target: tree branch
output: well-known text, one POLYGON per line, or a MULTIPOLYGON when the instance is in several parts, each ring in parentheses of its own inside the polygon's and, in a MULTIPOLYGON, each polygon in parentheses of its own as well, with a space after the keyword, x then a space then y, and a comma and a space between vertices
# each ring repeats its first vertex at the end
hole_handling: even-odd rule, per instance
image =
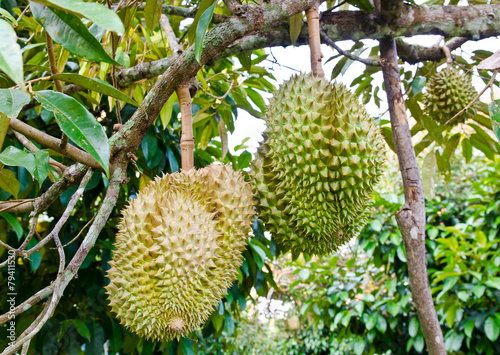
POLYGON ((67 156, 76 162, 78 162, 93 168, 103 171, 103 169, 99 163, 89 154, 72 145, 67 145, 64 151, 60 148, 61 140, 51 136, 30 126, 27 124, 15 118, 10 118, 10 127, 14 130, 30 138, 39 144, 67 156))
POLYGON ((405 203, 401 210, 396 214, 396 219, 403 238, 407 258, 410 287, 429 354, 434 355, 446 354, 446 350, 443 337, 438 318, 436 313, 428 280, 425 243, 425 227, 426 223, 424 195, 419 171, 406 114, 406 109, 403 95, 401 91, 401 83, 398 65, 395 39, 382 39, 380 43, 381 62, 390 115, 393 139, 397 154, 404 188, 405 203))

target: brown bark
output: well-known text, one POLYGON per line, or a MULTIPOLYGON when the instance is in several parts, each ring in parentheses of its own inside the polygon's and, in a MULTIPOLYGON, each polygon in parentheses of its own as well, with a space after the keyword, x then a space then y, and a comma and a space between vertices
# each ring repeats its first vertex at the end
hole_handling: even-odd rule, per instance
POLYGON ((419 171, 406 115, 406 109, 401 88, 400 74, 397 62, 396 44, 394 39, 382 39, 380 43, 380 50, 385 89, 387 94, 394 143, 400 166, 400 170, 404 187, 405 203, 400 211, 395 216, 402 235, 405 246, 412 297, 416 308, 429 354, 434 355, 446 354, 443 336, 435 309, 428 280, 425 243, 425 228, 426 224, 424 195, 419 171))

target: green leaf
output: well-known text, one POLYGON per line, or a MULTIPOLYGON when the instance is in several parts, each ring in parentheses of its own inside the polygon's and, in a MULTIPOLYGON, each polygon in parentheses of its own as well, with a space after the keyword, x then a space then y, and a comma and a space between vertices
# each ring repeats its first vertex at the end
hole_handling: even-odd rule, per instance
POLYGON ((500 334, 500 327, 495 320, 494 317, 491 316, 486 319, 484 326, 484 330, 487 337, 490 341, 495 342, 499 336, 500 334))
POLYGON ((73 142, 86 151, 101 164, 109 177, 109 157, 110 151, 107 137, 101 125, 95 118, 86 108, 73 98, 62 93, 51 91, 40 91, 35 93, 35 97, 42 105, 46 110, 54 112, 55 117, 61 129, 73 142))
POLYGON ((220 330, 221 327, 224 320, 224 319, 220 314, 219 316, 218 312, 214 312, 212 315, 212 322, 214 327, 216 331, 220 330))
POLYGON ((377 322, 377 319, 376 314, 366 314, 366 312, 363 316, 363 320, 365 324, 365 326, 368 331, 372 330, 375 326, 377 322))
POLYGON ((382 224, 378 219, 374 219, 370 224, 370 226, 374 231, 379 232, 382 230, 382 224))
POLYGON ((205 150, 209 144, 212 133, 212 124, 210 121, 210 123, 206 125, 201 135, 199 142, 200 148, 203 150, 205 150))
POLYGON ((302 28, 303 22, 303 16, 302 12, 300 12, 295 15, 289 18, 290 26, 290 36, 292 44, 293 45, 295 45, 296 41, 298 38, 300 34, 302 28))
POLYGON ((414 337, 417 335, 420 325, 418 320, 417 317, 413 317, 410 319, 409 328, 410 329, 408 329, 410 337, 414 337))
POLYGON ((17 180, 15 174, 11 171, 7 169, 1 169, 0 172, 0 188, 6 191, 12 195, 17 199, 19 191, 20 191, 20 184, 17 180))
POLYGON ((365 347, 365 342, 361 339, 357 338, 355 342, 353 347, 354 353, 356 355, 361 355, 364 353, 365 347))
POLYGON ((493 130, 496 136, 498 141, 500 141, 500 100, 494 100, 489 106, 489 111, 493 130))
MULTIPOLYGON (((10 119, 2 112, 0 112, 0 151, 2 149, 5 137, 7 133, 10 122, 10 119)), ((1 101, 1 97, 0 99, 1 101)))
POLYGON ((49 165, 49 161, 50 157, 48 152, 44 150, 38 150, 38 151, 34 153, 35 163, 35 169, 33 173, 35 179, 39 182, 40 186, 45 180, 48 176, 49 165))
POLYGON ((308 269, 301 269, 299 273, 299 277, 304 281, 305 281, 310 277, 311 273, 312 272, 308 269))
POLYGON ((17 42, 17 36, 14 30, 10 24, 4 20, 0 19, 0 33, 2 34, 0 37, 0 70, 1 70, 18 85, 24 88, 23 61, 21 49, 17 42))
POLYGON ((380 314, 377 314, 377 318, 376 325, 377 330, 381 333, 385 333, 387 328, 387 322, 385 318, 380 314))
POLYGON ((73 84, 80 86, 93 91, 98 92, 125 102, 137 107, 141 106, 140 104, 108 83, 102 80, 89 78, 78 74, 57 74, 50 77, 57 79, 73 84))
POLYGON ((1 213, 0 214, 0 215, 4 217, 4 218, 13 228, 18 239, 18 241, 22 239, 23 233, 23 229, 17 218, 10 214, 5 212, 1 213))
POLYGON ((467 320, 464 326, 464 333, 466 334, 468 338, 471 338, 472 336, 472 332, 474 328, 475 323, 474 319, 471 318, 467 320))
POLYGON ((413 342, 413 346, 417 352, 421 353, 424 347, 425 343, 423 336, 420 335, 416 337, 413 342))
POLYGON ((167 101, 160 112, 160 117, 162 124, 163 128, 166 129, 171 119, 172 115, 173 106, 174 104, 177 100, 177 96, 175 92, 174 91, 167 101))
POLYGON ((144 13, 146 30, 150 33, 155 29, 159 22, 162 11, 162 6, 163 0, 147 0, 144 9, 144 13))
POLYGON ((188 40, 190 44, 193 44, 195 41, 197 27, 201 16, 216 0, 201 0, 201 2, 199 2, 199 6, 193 22, 190 27, 187 34, 188 40))
POLYGON ((30 95, 18 88, 16 89, 0 89, 0 112, 3 113, 9 117, 16 118, 21 110, 23 106, 30 102, 30 95))
POLYGON ((118 15, 112 10, 104 6, 94 2, 86 2, 78 0, 35 0, 30 2, 32 8, 35 2, 42 4, 61 10, 85 17, 104 29, 115 32, 120 35, 125 33, 123 24, 118 15))
POLYGON ((200 18, 196 28, 195 49, 195 56, 197 61, 201 64, 202 44, 209 25, 212 19, 213 13, 217 2, 215 0, 212 5, 204 11, 200 18))
POLYGON ((498 290, 500 290, 500 277, 490 277, 486 282, 485 280, 484 284, 490 287, 494 288, 498 290))
POLYGON ((224 159, 228 152, 228 138, 226 126, 224 120, 221 119, 218 124, 218 128, 219 134, 221 141, 221 160, 225 160, 224 159))
POLYGON ((462 153, 466 161, 466 163, 468 163, 472 157, 472 151, 473 149, 471 141, 468 138, 464 137, 462 141, 462 153))
POLYGON ((167 155, 169 163, 170 169, 171 173, 179 171, 179 164, 171 148, 169 147, 167 147, 167 155))
POLYGON ((383 126, 385 127, 381 127, 381 132, 384 138, 390 149, 394 152, 395 152, 395 146, 393 140, 391 127, 383 126))
POLYGON ((424 88, 426 83, 426 79, 425 77, 417 76, 413 81, 411 85, 411 88, 414 95, 416 95, 422 92, 423 88, 424 88))
POLYGON ((104 62, 119 66, 121 65, 112 59, 99 42, 90 32, 80 19, 75 15, 54 8, 31 2, 31 10, 35 18, 45 29, 51 37, 53 41, 60 44, 70 52, 92 61, 104 62))
POLYGON ((436 155, 435 155, 434 151, 430 151, 426 156, 423 162, 422 175, 422 182, 424 194, 426 198, 431 199, 434 197, 435 191, 435 181, 437 169, 436 155))
POLYGON ((6 165, 11 166, 21 166, 25 168, 33 175, 36 168, 35 158, 33 154, 19 149, 13 146, 8 146, 0 155, 0 162, 6 165))
MULTIPOLYGON (((2 8, 0 8, 0 15, 6 18, 12 25, 17 26, 17 20, 6 10, 2 8)), ((0 2, 1 4, 1 0, 0 2)))
POLYGON ((192 346, 192 340, 187 339, 183 337, 179 342, 181 346, 182 351, 184 355, 195 355, 195 353, 192 346))
POLYGON ((76 319, 72 319, 71 321, 78 333, 83 337, 89 341, 91 340, 91 337, 90 332, 87 326, 84 322, 81 321, 76 319))

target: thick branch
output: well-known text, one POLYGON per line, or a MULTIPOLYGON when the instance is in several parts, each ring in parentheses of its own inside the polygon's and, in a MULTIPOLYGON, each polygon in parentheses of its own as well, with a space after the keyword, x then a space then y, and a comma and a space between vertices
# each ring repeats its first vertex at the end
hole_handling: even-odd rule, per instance
MULTIPOLYGON (((439 46, 426 47, 418 45, 411 45, 407 43, 402 39, 396 39, 397 48, 398 54, 400 59, 411 64, 418 63, 424 61, 439 61, 445 57, 445 53, 441 49, 439 46)), ((468 41, 468 38, 464 37, 455 37, 446 42, 446 46, 452 51, 468 41)))
POLYGON ((207 33, 203 42, 203 51, 201 57, 201 64, 195 59, 193 46, 173 61, 167 70, 159 79, 145 98, 141 106, 145 110, 137 110, 134 114, 120 129, 118 133, 111 137, 112 151, 112 156, 123 149, 133 153, 137 150, 140 142, 159 112, 174 90, 188 78, 193 77, 203 64, 215 57, 215 55, 230 45, 236 40, 256 30, 269 26, 273 23, 287 18, 314 5, 316 1, 308 0, 296 1, 276 0, 276 1, 264 3, 260 6, 250 3, 243 5, 246 16, 232 17, 224 23, 211 30, 207 33))
POLYGON ((395 215, 404 241, 408 265, 410 287, 428 350, 430 355, 439 355, 446 354, 446 350, 443 337, 438 318, 436 313, 428 280, 425 243, 425 204, 421 180, 406 114, 406 109, 403 96, 397 58, 396 45, 394 39, 385 39, 380 41, 380 48, 382 68, 390 115, 393 139, 397 154, 404 188, 405 203, 401 210, 395 215))
POLYGON ((73 160, 79 162, 95 169, 103 170, 102 169, 101 165, 89 154, 79 149, 72 145, 67 145, 63 151, 60 147, 61 140, 51 136, 43 132, 38 130, 19 120, 14 118, 10 118, 10 127, 14 130, 30 138, 39 144, 67 156, 73 160))

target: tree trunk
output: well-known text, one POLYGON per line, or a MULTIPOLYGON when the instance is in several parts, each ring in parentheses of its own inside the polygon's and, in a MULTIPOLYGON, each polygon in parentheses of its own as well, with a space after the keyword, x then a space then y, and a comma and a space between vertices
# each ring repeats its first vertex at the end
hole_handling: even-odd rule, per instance
POLYGON ((401 87, 400 73, 398 68, 396 44, 393 38, 380 40, 381 62, 390 115, 393 139, 397 154, 404 186, 405 202, 401 210, 397 212, 396 217, 404 242, 407 258, 410 287, 429 354, 434 355, 446 354, 443 336, 435 309, 428 280, 425 243, 425 228, 426 224, 425 205, 422 185, 406 114, 406 109, 401 87))

